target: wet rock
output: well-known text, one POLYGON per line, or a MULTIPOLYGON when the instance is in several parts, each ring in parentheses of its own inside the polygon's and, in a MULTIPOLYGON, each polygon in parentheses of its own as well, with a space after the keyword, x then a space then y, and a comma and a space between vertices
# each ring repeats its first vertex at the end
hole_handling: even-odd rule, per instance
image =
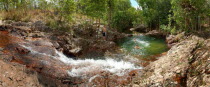
POLYGON ((78 54, 82 49, 83 48, 78 47, 70 50, 69 51, 74 54, 78 54))
POLYGON ((43 39, 38 40, 32 41, 33 44, 37 46, 46 46, 53 47, 53 43, 50 42, 50 41, 43 39))
POLYGON ((129 31, 135 31, 143 33, 146 33, 146 26, 144 25, 138 25, 137 27, 129 29, 131 30, 129 31))
POLYGON ((157 30, 154 30, 150 31, 144 35, 150 36, 157 37, 165 37, 166 35, 162 32, 157 30))
POLYGON ((54 46, 56 49, 60 48, 60 46, 56 41, 51 43, 53 44, 53 48, 54 46))
POLYGON ((27 49, 19 47, 16 47, 15 49, 18 53, 23 54, 28 54, 30 51, 27 49))

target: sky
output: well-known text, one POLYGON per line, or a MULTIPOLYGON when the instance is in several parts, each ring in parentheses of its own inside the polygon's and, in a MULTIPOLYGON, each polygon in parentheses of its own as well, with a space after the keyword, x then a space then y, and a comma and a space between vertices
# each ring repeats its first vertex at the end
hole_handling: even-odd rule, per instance
POLYGON ((130 0, 133 7, 137 8, 138 7, 139 7, 138 3, 134 0, 130 0))

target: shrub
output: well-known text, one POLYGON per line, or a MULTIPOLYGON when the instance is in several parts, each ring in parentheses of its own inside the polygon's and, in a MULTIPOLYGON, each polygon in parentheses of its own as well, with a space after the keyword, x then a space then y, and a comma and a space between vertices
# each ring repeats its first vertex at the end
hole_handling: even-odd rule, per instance
POLYGON ((167 25, 162 25, 161 24, 160 29, 164 30, 164 31, 172 34, 176 34, 177 32, 176 27, 174 27, 172 28, 171 26, 167 25))
POLYGON ((124 32, 128 30, 129 30, 129 28, 133 27, 133 23, 135 23, 134 20, 135 17, 136 19, 135 15, 136 16, 135 12, 136 12, 134 8, 131 8, 125 11, 121 11, 115 12, 112 18, 111 23, 112 27, 115 28, 120 32, 124 32))

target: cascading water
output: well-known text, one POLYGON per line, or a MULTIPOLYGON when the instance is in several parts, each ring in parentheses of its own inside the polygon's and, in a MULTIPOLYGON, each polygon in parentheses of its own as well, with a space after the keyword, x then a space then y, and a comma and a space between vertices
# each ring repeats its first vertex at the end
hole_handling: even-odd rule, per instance
POLYGON ((89 73, 97 71, 108 71, 115 74, 119 76, 123 76, 124 74, 125 73, 131 70, 137 69, 141 69, 141 67, 136 66, 133 64, 129 62, 121 61, 117 61, 111 58, 108 58, 104 60, 85 59, 83 60, 75 60, 71 58, 67 58, 65 55, 60 52, 56 51, 57 52, 59 56, 59 60, 63 62, 72 66, 74 66, 72 70, 68 71, 70 76, 74 77, 83 76, 84 76, 89 73))
POLYGON ((41 53, 34 50, 33 49, 32 47, 28 47, 24 45, 20 45, 23 47, 29 50, 33 54, 43 55, 44 56, 48 56, 52 58, 62 62, 66 64, 67 65, 73 67, 69 70, 66 70, 69 76, 72 77, 79 77, 89 79, 90 83, 94 78, 99 77, 101 72, 108 72, 114 74, 118 76, 122 76, 129 72, 133 70, 138 70, 143 68, 139 66, 135 66, 135 64, 130 62, 126 62, 122 60, 121 61, 117 61, 112 58, 107 58, 103 60, 87 59, 81 60, 77 60, 70 58, 67 57, 62 53, 54 49, 56 53, 56 55, 55 56, 44 53, 41 53))
MULTIPOLYGON (((33 44, 34 40, 24 41, 24 40, 17 43, 13 43, 9 45, 7 50, 12 54, 9 55, 14 56, 13 61, 19 63, 26 65, 27 67, 36 71, 45 76, 48 76, 53 78, 51 79, 55 79, 59 78, 59 80, 66 82, 72 85, 84 85, 90 87, 95 85, 99 86, 103 86, 107 84, 114 86, 125 84, 129 84, 133 79, 131 79, 139 76, 140 76, 141 71, 142 67, 139 66, 143 63, 136 58, 130 54, 127 55, 123 53, 118 53, 109 55, 105 55, 105 58, 79 59, 78 60, 71 58, 69 58, 63 54, 64 53, 58 51, 53 47, 50 45, 41 45, 33 44)), ((126 48, 127 45, 130 50, 131 48, 131 52, 135 51, 137 52, 139 53, 144 52, 149 46, 149 49, 154 47, 154 43, 158 45, 155 46, 161 47, 162 45, 163 44, 159 45, 159 43, 154 42, 153 43, 154 39, 148 41, 146 40, 135 37, 130 40, 126 40, 129 42, 126 42, 122 43, 124 47, 121 48, 126 48), (140 45, 140 49, 136 49, 132 48, 136 45, 140 45)))

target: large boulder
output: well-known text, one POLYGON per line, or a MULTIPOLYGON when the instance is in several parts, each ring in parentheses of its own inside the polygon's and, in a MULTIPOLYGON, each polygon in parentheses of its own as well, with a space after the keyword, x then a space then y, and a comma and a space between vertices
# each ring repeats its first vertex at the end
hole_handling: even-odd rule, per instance
POLYGON ((131 30, 129 31, 134 31, 144 33, 146 33, 146 28, 148 28, 144 25, 143 24, 139 25, 137 27, 129 29, 131 30))
POLYGON ((160 31, 156 30, 151 30, 153 31, 149 31, 148 33, 144 34, 148 36, 159 37, 165 37, 166 35, 166 34, 160 31))
POLYGON ((185 37, 185 32, 182 32, 182 33, 175 35, 170 35, 166 37, 166 42, 169 48, 170 48, 176 44, 180 41, 184 39, 185 37))

